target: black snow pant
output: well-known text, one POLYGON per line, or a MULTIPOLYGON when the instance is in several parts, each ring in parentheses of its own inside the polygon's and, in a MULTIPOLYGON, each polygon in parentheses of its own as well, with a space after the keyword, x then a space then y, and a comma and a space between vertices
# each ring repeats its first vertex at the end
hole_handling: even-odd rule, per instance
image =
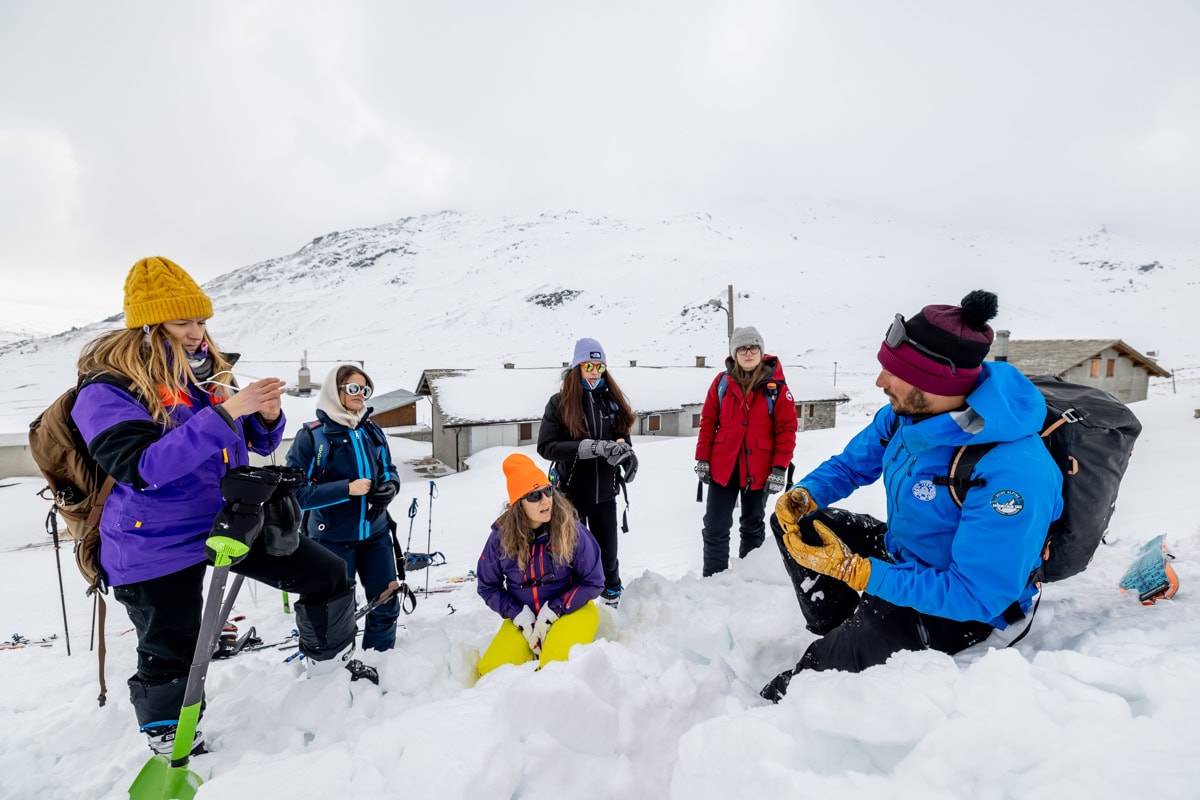
MULTIPOLYGON (((113 595, 126 609, 138 635, 138 669, 128 681, 130 696, 140 727, 145 728, 177 723, 201 625, 206 564, 202 562, 176 572, 149 580, 113 587, 113 595)), ((301 537, 299 547, 288 557, 267 556, 261 538, 242 561, 232 567, 232 571, 302 597, 296 604, 298 618, 302 613, 318 619, 308 637, 301 633, 301 650, 328 658, 354 641, 354 590, 343 561, 307 537, 301 537)))
POLYGON ((578 501, 572 496, 571 501, 575 506, 580 520, 593 535, 599 545, 605 578, 605 588, 618 591, 622 588, 619 569, 618 551, 617 503, 616 497, 596 503, 578 501))
MULTIPOLYGON (((352 581, 356 575, 360 580, 368 601, 377 597, 394 581, 398 579, 395 554, 390 533, 385 531, 373 535, 364 540, 344 541, 318 540, 322 546, 339 557, 346 564, 347 574, 352 581)), ((402 607, 398 594, 368 613, 365 620, 362 641, 362 649, 391 650, 395 646, 397 622, 402 607)))
POLYGON ((765 526, 764 522, 767 494, 765 488, 755 489, 740 486, 740 478, 736 465, 727 485, 723 485, 714 480, 709 483, 702 533, 703 549, 702 576, 707 577, 728 569, 733 510, 740 496, 741 501, 739 558, 744 558, 752 551, 761 546, 765 539, 765 526))
MULTIPOLYGON (((958 621, 921 613, 868 594, 861 595, 841 581, 812 571, 796 563, 790 556, 783 541, 783 530, 774 514, 769 521, 809 630, 822 636, 808 647, 794 670, 838 670, 857 672, 885 663, 889 657, 899 651, 933 649, 952 655, 987 638, 993 630, 992 626, 978 621, 958 621)), ((891 561, 884 547, 885 524, 867 515, 853 514, 840 508, 822 509, 800 521, 801 534, 805 541, 817 543, 819 538, 812 526, 814 520, 821 520, 856 554, 891 561)))

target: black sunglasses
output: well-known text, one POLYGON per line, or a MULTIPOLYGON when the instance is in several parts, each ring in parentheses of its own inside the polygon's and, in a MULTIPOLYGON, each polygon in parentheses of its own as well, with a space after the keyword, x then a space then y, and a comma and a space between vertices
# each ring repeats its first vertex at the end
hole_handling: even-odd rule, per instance
POLYGON ((528 578, 519 584, 520 588, 527 589, 535 588, 555 581, 558 577, 552 572, 549 574, 534 578, 528 578))
POLYGON ((952 375, 956 375, 956 365, 947 357, 934 352, 916 342, 908 336, 903 315, 897 313, 885 336, 885 342, 889 347, 897 348, 906 343, 915 350, 928 357, 938 362, 949 366, 952 375))
POLYGON ((353 383, 349 383, 338 387, 349 396, 355 396, 361 393, 364 399, 369 399, 374 392, 370 386, 353 383))
POLYGON ((521 499, 530 503, 537 503, 543 498, 550 498, 553 494, 553 488, 548 486, 543 488, 537 489, 523 496, 521 499))

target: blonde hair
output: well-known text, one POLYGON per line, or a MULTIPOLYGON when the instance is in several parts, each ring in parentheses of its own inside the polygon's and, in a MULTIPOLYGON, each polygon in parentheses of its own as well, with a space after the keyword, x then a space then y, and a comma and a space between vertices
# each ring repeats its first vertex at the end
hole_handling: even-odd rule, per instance
MULTIPOLYGON (((115 330, 101 335, 84 347, 78 362, 78 373, 83 376, 99 373, 109 373, 128 379, 132 390, 140 395, 154 421, 165 428, 173 424, 163 397, 173 397, 195 382, 187 361, 188 355, 180 343, 165 333, 161 324, 150 325, 148 334, 139 328, 115 330)), ((206 329, 202 335, 213 360, 213 374, 230 369, 232 364, 222 356, 206 329)), ((211 394, 225 400, 233 393, 230 389, 214 384, 211 394)), ((228 379, 221 382, 237 386, 230 374, 228 379)))
MULTIPOLYGON (((550 529, 549 546, 555 564, 567 564, 573 558, 578 542, 577 514, 573 505, 562 492, 554 490, 551 518, 548 524, 550 529)), ((520 506, 523 501, 519 499, 516 504, 507 506, 497 521, 500 531, 500 548, 505 556, 515 558, 519 568, 523 570, 527 564, 534 537, 529 518, 520 506)))

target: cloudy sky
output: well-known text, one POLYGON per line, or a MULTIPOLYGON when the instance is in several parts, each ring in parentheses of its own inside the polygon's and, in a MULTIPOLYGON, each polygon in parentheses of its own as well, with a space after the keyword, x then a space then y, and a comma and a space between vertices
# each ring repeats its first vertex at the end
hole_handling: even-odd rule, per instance
POLYGON ((1200 3, 1171 1, 816 3, 797 0, 676 0, 672 2, 306 2, 271 0, 189 3, 0 0, 0 258, 9 304, 38 304, 49 280, 69 279, 99 309, 85 320, 118 310, 124 272, 142 255, 171 256, 200 279, 294 250, 321 233, 450 208, 492 214, 519 214, 550 209, 633 215, 705 211, 734 218, 785 217, 815 204, 916 222, 1029 232, 1092 231, 1101 224, 1135 238, 1200 241, 1200 3))

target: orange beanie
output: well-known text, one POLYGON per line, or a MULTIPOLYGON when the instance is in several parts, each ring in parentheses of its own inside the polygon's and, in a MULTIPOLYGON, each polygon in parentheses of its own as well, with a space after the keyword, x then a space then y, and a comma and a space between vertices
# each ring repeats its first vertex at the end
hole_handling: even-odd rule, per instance
POLYGON ((502 466, 507 480, 507 488, 510 505, 516 505, 522 497, 537 489, 550 486, 550 482, 546 474, 536 466, 530 458, 522 454, 516 453, 505 458, 502 466))

